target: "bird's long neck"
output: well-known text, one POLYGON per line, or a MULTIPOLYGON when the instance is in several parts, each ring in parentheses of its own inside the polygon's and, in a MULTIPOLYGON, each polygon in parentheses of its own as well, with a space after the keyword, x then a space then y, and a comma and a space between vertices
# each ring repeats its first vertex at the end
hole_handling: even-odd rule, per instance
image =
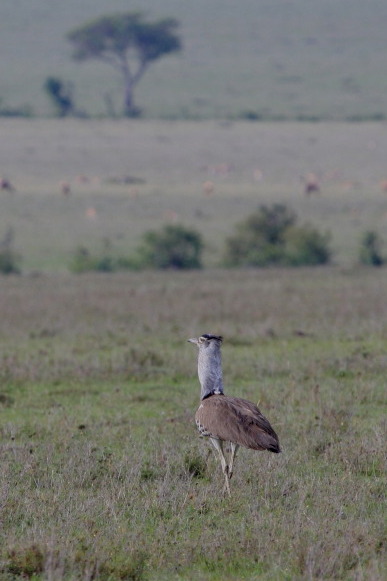
POLYGON ((211 349, 207 349, 199 350, 198 363, 198 374, 201 387, 201 398, 202 400, 211 395, 216 394, 223 394, 222 367, 221 353, 220 348, 215 349, 211 349))

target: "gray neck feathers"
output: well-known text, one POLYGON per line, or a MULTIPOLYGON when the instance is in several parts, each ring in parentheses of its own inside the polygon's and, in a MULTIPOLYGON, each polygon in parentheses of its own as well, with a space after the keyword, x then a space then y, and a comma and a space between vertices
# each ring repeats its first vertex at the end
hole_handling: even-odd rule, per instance
POLYGON ((199 347, 198 364, 198 374, 201 387, 201 400, 213 394, 223 394, 222 370, 222 366, 220 346, 214 342, 211 342, 207 347, 203 346, 199 347))

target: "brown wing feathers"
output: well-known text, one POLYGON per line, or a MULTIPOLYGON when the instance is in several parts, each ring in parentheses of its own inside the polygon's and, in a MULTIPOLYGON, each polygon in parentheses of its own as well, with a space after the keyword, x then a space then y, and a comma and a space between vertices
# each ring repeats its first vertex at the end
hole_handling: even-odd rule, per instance
POLYGON ((204 429, 208 433, 214 437, 225 441, 229 441, 240 445, 247 448, 259 450, 268 450, 276 453, 280 451, 278 437, 268 421, 254 404, 241 398, 230 397, 223 395, 213 395, 203 400, 196 413, 195 419, 204 429))

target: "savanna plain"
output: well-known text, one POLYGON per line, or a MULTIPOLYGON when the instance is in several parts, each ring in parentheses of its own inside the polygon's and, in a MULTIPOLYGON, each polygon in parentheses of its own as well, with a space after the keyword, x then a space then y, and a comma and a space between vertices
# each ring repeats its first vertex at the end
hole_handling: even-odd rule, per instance
POLYGON ((232 0, 146 0, 129 2, 125 0, 68 0, 54 4, 48 0, 0 2, 0 21, 4 23, 0 40, 0 78, 4 79, 0 87, 0 110, 18 109, 33 116, 46 116, 54 114, 54 110, 43 88, 46 78, 52 75, 72 83, 76 109, 88 116, 119 116, 122 111, 122 90, 119 76, 114 68, 102 62, 79 63, 72 59, 72 48, 66 37, 69 31, 101 15, 141 10, 149 21, 172 17, 177 19, 183 44, 182 52, 162 59, 149 69, 136 90, 137 103, 147 118, 182 119, 245 119, 252 116, 261 119, 385 120, 387 108, 385 62, 386 45, 385 24, 387 13, 385 0, 351 0, 349 10, 346 2, 309 0, 276 0, 275 6, 271 1, 232 0))
POLYGON ((385 232, 387 199, 380 182, 384 180, 387 130, 384 124, 295 124, 50 121, 1 120, 1 170, 13 184, 15 191, 1 191, 0 232, 12 228, 15 247, 22 257, 22 275, 0 277, 0 386, 1 471, 0 579, 10 580, 169 580, 338 579, 381 580, 386 576, 385 472, 387 335, 387 269, 359 267, 356 256, 361 232, 370 229, 385 232), (206 332, 223 334, 225 392, 255 401, 279 433, 281 455, 239 450, 229 498, 222 495, 222 472, 208 442, 200 438, 192 421, 199 397, 195 349, 185 339, 206 332), (324 267, 288 269, 221 269, 222 244, 236 222, 264 203, 289 203, 301 220, 331 232, 332 264, 324 267), (129 251, 145 231, 174 221, 200 230, 205 242, 202 270, 186 272, 134 272, 70 274, 67 265, 77 244, 93 249, 108 244, 120 254, 129 251), (318 194, 305 197, 303 177, 310 171, 317 175, 321 187, 318 194), (63 194, 63 181, 69 184, 69 193, 63 194))

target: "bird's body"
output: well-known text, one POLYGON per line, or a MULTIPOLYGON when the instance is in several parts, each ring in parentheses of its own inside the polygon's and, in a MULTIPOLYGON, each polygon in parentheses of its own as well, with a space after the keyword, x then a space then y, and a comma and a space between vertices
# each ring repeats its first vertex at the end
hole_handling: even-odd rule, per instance
POLYGON ((223 337, 205 334, 197 339, 188 340, 199 347, 198 368, 198 373, 201 386, 201 402, 195 416, 196 424, 201 435, 210 438, 212 443, 219 453, 225 480, 225 488, 230 494, 229 480, 232 476, 233 466, 236 450, 241 446, 255 450, 266 450, 276 453, 280 452, 278 437, 271 425, 255 404, 245 399, 224 395, 222 376, 221 353, 220 349, 223 337), (229 442, 231 446, 231 454, 228 464, 224 455, 223 442, 229 442))
POLYGON ((195 415, 196 424, 201 435, 216 438, 225 441, 229 441, 240 446, 256 450, 269 450, 273 452, 279 452, 278 437, 268 421, 259 410, 256 405, 249 401, 241 398, 231 397, 224 395, 213 395, 202 401, 195 415))

